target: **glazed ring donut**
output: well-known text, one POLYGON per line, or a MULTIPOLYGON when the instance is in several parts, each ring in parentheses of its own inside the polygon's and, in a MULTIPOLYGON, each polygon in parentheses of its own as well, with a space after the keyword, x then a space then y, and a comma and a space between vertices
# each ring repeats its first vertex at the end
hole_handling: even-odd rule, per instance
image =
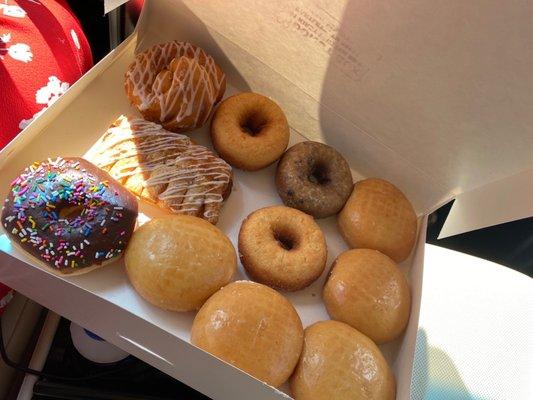
POLYGON ((318 142, 306 141, 292 146, 283 156, 278 165, 276 173, 276 184, 278 192, 284 204, 290 207, 296 208, 317 218, 323 218, 339 213, 349 197, 353 187, 353 181, 349 165, 339 152, 327 145, 318 142))
POLYGON ((272 206, 257 210, 251 214, 244 220, 239 233, 238 245, 241 262, 248 273, 254 280, 280 290, 295 291, 306 287, 316 280, 324 270, 327 257, 327 247, 323 233, 312 217, 302 212, 292 208, 281 206, 272 206))
POLYGON ((146 120, 161 124, 165 129, 175 132, 191 130, 199 127, 205 124, 212 113, 216 104, 222 99, 226 86, 225 74, 215 62, 213 58, 202 49, 186 42, 173 41, 166 43, 158 44, 136 55, 134 60, 125 73, 125 89, 130 102, 135 106, 146 120))
POLYGON ((12 237, 23 249, 41 260, 56 274, 77 274, 84 273, 122 254, 133 232, 136 222, 138 207, 135 197, 131 194, 108 174, 82 158, 58 158, 56 159, 35 163, 27 168, 13 181, 2 211, 2 224, 12 237))
POLYGON ((232 96, 222 102, 212 118, 211 135, 215 149, 225 161, 238 168, 251 171, 259 170, 275 162, 283 153, 287 147, 289 140, 290 132, 287 120, 281 108, 273 101, 266 97, 256 93, 247 92, 232 96))

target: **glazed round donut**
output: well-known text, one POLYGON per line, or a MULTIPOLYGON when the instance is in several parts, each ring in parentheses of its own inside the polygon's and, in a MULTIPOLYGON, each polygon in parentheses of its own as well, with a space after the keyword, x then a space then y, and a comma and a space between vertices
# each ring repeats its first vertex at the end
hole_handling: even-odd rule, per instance
POLYGON ((276 173, 276 184, 278 192, 284 204, 290 207, 296 208, 317 218, 324 218, 338 213, 343 207, 350 195, 353 187, 353 181, 349 165, 342 155, 333 148, 319 142, 305 141, 292 146, 283 156, 278 165, 276 173))
POLYGON ((379 347, 370 339, 355 329, 341 322, 329 320, 316 322, 305 329, 304 334, 304 346, 298 363, 290 380, 291 393, 295 399, 304 400, 360 399, 371 400, 396 400, 396 384, 394 375, 379 347))
POLYGON ((107 173, 81 158, 58 158, 32 164, 27 168, 12 182, 9 194, 4 204, 1 218, 3 226, 11 236, 23 249, 43 261, 54 273, 65 274, 84 273, 122 254, 133 232, 136 222, 138 207, 135 197, 124 188, 107 173))
POLYGON ((200 348, 229 363, 271 386, 278 387, 288 379, 297 363, 303 346, 303 330, 302 323, 296 310, 289 300, 274 290, 258 283, 247 281, 236 281, 225 286, 210 297, 195 316, 191 330, 191 343, 200 348))
POLYGON ((215 62, 213 58, 202 49, 186 42, 173 41, 166 43, 158 44, 136 55, 134 60, 125 73, 125 89, 130 102, 136 107, 146 120, 161 124, 165 129, 176 132, 191 130, 201 126, 206 123, 216 104, 222 99, 226 86, 225 74, 215 62))
POLYGON ((288 122, 283 111, 274 101, 260 94, 249 92, 245 92, 230 97, 222 102, 215 113, 212 121, 211 130, 212 141, 215 149, 226 162, 240 169, 252 171, 261 169, 275 162, 283 153, 288 145, 290 133, 288 122))
POLYGON ((257 210, 248 216, 243 222, 239 232, 238 245, 241 262, 248 273, 254 280, 280 290, 295 291, 306 287, 316 280, 323 272, 327 257, 327 247, 323 233, 312 217, 298 210, 283 206, 272 206, 257 210))

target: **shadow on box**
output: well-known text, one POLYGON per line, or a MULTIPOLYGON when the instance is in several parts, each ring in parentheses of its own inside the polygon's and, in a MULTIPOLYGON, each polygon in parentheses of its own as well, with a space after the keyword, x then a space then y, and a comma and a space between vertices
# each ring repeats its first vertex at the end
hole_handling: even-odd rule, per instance
MULTIPOLYGON (((357 18, 364 18, 370 13, 379 12, 378 6, 371 8, 366 2, 348 1, 338 31, 334 32, 335 41, 331 43, 320 43, 325 53, 329 53, 329 60, 321 91, 319 117, 320 115, 320 129, 326 142, 340 149, 338 143, 349 142, 351 137, 356 144, 351 154, 344 154, 363 176, 384 178, 398 183, 401 189, 402 175, 410 172, 399 170, 379 171, 371 160, 379 154, 368 155, 373 150, 358 145, 358 139, 367 135, 372 137, 372 132, 367 132, 364 119, 349 99, 358 97, 357 87, 372 73, 371 68, 382 60, 378 49, 365 49, 363 56, 358 53, 363 50, 356 48, 358 41, 357 33, 352 27, 358 23, 357 18), (343 116, 349 116, 349 120, 343 116)), ((474 399, 469 393, 453 361, 443 350, 428 346, 427 337, 424 330, 420 329, 417 334, 411 385, 411 398, 418 400, 442 398, 446 393, 453 399, 474 399), (441 371, 445 379, 438 375, 434 371, 441 371)), ((396 351, 394 347, 380 346, 383 351, 396 351)), ((390 149, 380 151, 379 156, 385 155, 390 149)), ((386 85, 382 79, 378 85, 386 85)), ((377 102, 374 107, 380 107, 377 102)), ((401 134, 400 129, 396 134, 401 134)))
MULTIPOLYGON (((324 51, 329 54, 329 62, 323 83, 320 102, 320 128, 326 143, 334 144, 345 141, 349 135, 366 134, 363 120, 359 127, 342 117, 347 114, 355 121, 360 122, 353 116, 358 116, 353 104, 338 94, 346 92, 346 88, 354 88, 369 75, 373 64, 377 64, 382 60, 378 49, 363 49, 367 52, 360 57, 353 43, 357 43, 357 38, 349 27, 359 23, 353 16, 363 18, 373 11, 368 6, 369 2, 351 1, 347 2, 338 30, 332 36, 336 39, 331 43, 322 43, 324 51), (339 114, 327 104, 340 105, 339 114)), ((429 215, 426 242, 486 259, 512 268, 533 277, 533 263, 531 255, 533 251, 533 218, 503 224, 439 240, 438 235, 453 204, 453 200, 429 215)), ((411 388, 411 398, 415 400, 433 400, 445 398, 464 400, 486 400, 469 392, 455 363, 445 351, 429 344, 425 330, 420 328, 417 333, 411 388)), ((394 176, 384 176, 368 163, 363 150, 354 149, 354 154, 345 154, 364 176, 375 176, 395 181, 394 176)), ((391 171, 392 174, 402 174, 402 171, 391 171)), ((349 94, 356 97, 358 91, 349 94)))
MULTIPOLYGON (((176 36, 180 41, 186 41, 204 49, 209 49, 209 53, 216 61, 226 75, 227 79, 238 91, 251 91, 250 86, 217 43, 210 33, 203 21, 196 16, 188 7, 184 4, 177 8, 185 20, 190 21, 185 27, 175 28, 176 36)), ((142 36, 137 43, 135 53, 145 50, 151 46, 168 40, 162 39, 155 31, 150 31, 150 34, 142 36)), ((171 19, 161 23, 172 23, 171 19)), ((150 12, 149 8, 142 12, 150 12)), ((151 30, 147 26, 142 29, 151 30)), ((149 18, 144 18, 145 22, 149 18)))

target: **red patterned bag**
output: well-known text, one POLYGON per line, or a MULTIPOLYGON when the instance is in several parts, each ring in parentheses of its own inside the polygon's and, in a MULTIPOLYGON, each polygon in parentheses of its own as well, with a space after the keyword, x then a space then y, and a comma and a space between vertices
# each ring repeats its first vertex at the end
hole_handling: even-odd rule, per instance
POLYGON ((91 49, 79 23, 65 1, 43 0, 0 0, 0 111, 0 148, 4 147, 11 139, 49 106, 92 66, 91 49))
MULTIPOLYGON (((33 120, 42 113, 79 78, 93 65, 91 50, 80 24, 64 0, 0 0, 0 150, 33 120)), ((0 283, 0 315, 12 296, 12 290, 0 283)))

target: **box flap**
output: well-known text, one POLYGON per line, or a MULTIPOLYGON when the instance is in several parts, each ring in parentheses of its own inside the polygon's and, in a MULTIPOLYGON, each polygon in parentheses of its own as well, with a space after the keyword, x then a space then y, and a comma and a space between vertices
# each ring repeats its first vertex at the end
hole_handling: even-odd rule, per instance
POLYGON ((488 0, 483 2, 405 0, 400 2, 348 1, 258 1, 147 0, 139 28, 140 48, 148 47, 156 36, 160 40, 190 37, 216 57, 228 74, 238 74, 244 90, 255 90, 272 96, 286 111, 292 127, 310 139, 326 141, 341 150, 363 175, 386 177, 402 188, 413 201, 418 212, 427 212, 453 196, 533 167, 533 159, 530 154, 533 138, 529 131, 533 123, 533 80, 529 78, 533 65, 533 53, 528 49, 532 33, 533 2, 488 0))
POLYGON ((513 221, 532 216, 533 212, 532 191, 533 169, 498 181, 468 192, 463 193, 457 197, 439 235, 439 239, 507 222, 513 221))
POLYGON ((106 14, 120 6, 128 1, 129 0, 105 0, 104 3, 104 13, 106 14))

